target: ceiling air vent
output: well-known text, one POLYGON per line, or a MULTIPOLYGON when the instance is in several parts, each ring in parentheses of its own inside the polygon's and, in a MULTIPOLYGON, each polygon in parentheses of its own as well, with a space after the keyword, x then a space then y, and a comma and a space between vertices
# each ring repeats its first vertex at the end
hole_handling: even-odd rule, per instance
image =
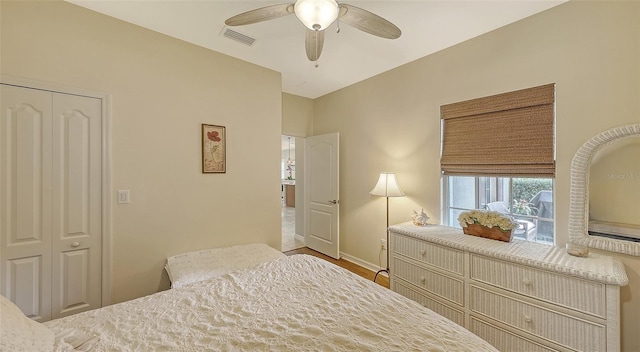
POLYGON ((252 46, 256 39, 235 31, 230 29, 225 26, 222 33, 223 36, 233 40, 249 46, 252 46))

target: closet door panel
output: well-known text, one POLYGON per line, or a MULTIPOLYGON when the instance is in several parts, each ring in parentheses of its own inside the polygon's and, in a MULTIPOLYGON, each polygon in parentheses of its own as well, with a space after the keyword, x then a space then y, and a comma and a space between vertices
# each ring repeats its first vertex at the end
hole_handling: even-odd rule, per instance
POLYGON ((80 250, 68 251, 61 254, 61 265, 60 280, 62 287, 60 300, 61 304, 59 310, 61 315, 66 315, 70 312, 77 312, 91 308, 91 279, 89 275, 90 262, 90 254, 89 249, 82 249, 80 250))
POLYGON ((50 320, 51 294, 51 230, 52 118, 52 96, 50 92, 5 85, 0 85, 0 252, 1 263, 0 278, 0 292, 16 303, 27 315, 37 320, 50 320))
POLYGON ((7 295, 23 312, 27 316, 36 320, 42 320, 47 318, 47 312, 43 312, 42 305, 42 301, 44 297, 42 293, 43 289, 41 283, 43 279, 42 271, 43 269, 42 260, 42 256, 30 256, 32 257, 19 258, 8 260, 7 265, 7 271, 9 295, 7 295))
POLYGON ((102 112, 101 99, 54 93, 53 108, 53 142, 54 146, 53 163, 53 261, 54 276, 53 289, 53 317, 57 318, 100 307, 101 303, 101 279, 102 203, 101 136, 102 112))

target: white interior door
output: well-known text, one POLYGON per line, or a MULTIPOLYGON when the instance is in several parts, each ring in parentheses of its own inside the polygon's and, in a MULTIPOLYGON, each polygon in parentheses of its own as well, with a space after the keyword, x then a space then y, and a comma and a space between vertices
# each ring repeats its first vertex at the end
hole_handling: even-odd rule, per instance
POLYGON ((339 133, 332 133, 306 138, 305 145, 305 239, 305 246, 339 260, 339 151, 339 133))
POLYGON ((0 292, 16 304, 30 318, 40 321, 51 320, 51 220, 52 194, 51 189, 52 161, 51 145, 52 101, 50 92, 0 85, 0 190, 0 292))
POLYGON ((52 266, 52 318, 57 318, 101 307, 102 201, 102 162, 101 158, 102 132, 102 103, 100 99, 65 94, 53 93, 53 137, 52 220, 52 247, 53 251, 52 266))
POLYGON ((42 321, 100 307, 101 303, 102 244, 102 100, 98 99, 6 85, 0 85, 0 169, 0 292, 16 303, 28 317, 42 321))

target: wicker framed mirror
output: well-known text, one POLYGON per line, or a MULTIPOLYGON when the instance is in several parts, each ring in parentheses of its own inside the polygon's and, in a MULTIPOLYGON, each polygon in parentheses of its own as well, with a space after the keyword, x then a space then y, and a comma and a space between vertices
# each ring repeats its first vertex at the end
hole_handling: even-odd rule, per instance
POLYGON ((569 243, 580 245, 592 248, 631 255, 640 256, 640 243, 597 236, 592 236, 588 234, 589 212, 589 182, 591 162, 595 154, 604 147, 621 140, 629 138, 640 138, 640 124, 631 124, 607 130, 591 138, 580 147, 574 156, 571 166, 570 210, 569 215, 569 243))

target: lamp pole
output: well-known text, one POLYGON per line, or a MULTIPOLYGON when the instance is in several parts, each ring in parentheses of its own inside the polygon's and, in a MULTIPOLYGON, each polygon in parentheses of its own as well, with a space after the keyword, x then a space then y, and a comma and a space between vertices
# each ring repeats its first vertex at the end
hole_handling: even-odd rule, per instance
POLYGON ((386 249, 387 255, 386 268, 378 271, 375 275, 373 281, 375 282, 378 276, 382 272, 386 272, 390 275, 389 250, 389 197, 402 197, 404 194, 398 185, 394 173, 384 172, 380 174, 380 175, 377 183, 369 193, 373 195, 386 197, 386 249))
POLYGON ((388 231, 389 225, 389 198, 387 195, 386 200, 386 268, 381 270, 377 271, 374 277, 374 282, 376 281, 377 277, 381 272, 386 272, 389 276, 389 229, 388 231))

